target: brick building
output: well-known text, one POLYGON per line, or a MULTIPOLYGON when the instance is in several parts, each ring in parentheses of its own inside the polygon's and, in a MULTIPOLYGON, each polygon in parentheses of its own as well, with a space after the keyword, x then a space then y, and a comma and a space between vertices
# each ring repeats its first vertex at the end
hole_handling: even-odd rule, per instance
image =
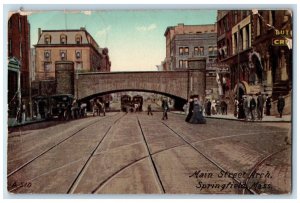
POLYGON ((167 28, 164 34, 166 38, 166 57, 163 66, 164 70, 174 70, 187 69, 189 60, 205 59, 207 64, 206 73, 206 94, 211 98, 217 98, 218 96, 216 78, 216 65, 215 65, 217 57, 217 41, 216 24, 200 25, 189 25, 179 24, 176 26, 172 26, 167 28))
MULTIPOLYGON (((220 74, 221 81, 226 84, 228 89, 232 90, 236 89, 236 85, 238 80, 238 74, 240 74, 240 82, 244 85, 245 81, 248 83, 250 75, 249 58, 249 54, 252 49, 252 19, 250 10, 236 11, 238 10, 226 10, 224 11, 218 11, 217 21, 218 31, 218 62, 221 64, 228 64, 230 68, 229 73, 220 74), (238 63, 240 67, 238 70, 238 63)), ((245 92, 245 88, 241 88, 239 96, 241 97, 245 92)))
MULTIPOLYGON (((57 91, 59 81, 65 83, 61 79, 56 77, 56 73, 63 73, 59 77, 63 77, 67 76, 74 80, 74 74, 78 72, 110 72, 111 63, 109 57, 109 52, 107 48, 101 48, 94 39, 87 31, 84 27, 77 30, 38 30, 38 41, 36 45, 34 45, 35 49, 34 58, 35 56, 35 68, 34 80, 32 84, 32 88, 33 96, 42 95, 51 95, 65 92, 57 91), (62 64, 67 64, 65 69, 62 64)), ((67 93, 75 94, 74 89, 67 93)), ((68 86, 72 84, 66 84, 68 86)))
POLYGON ((259 10, 253 17, 253 51, 255 54, 250 55, 249 59, 255 73, 261 69, 263 82, 263 91, 272 96, 273 102, 271 114, 276 115, 277 113, 277 101, 280 94, 285 97, 286 103, 283 114, 291 114, 291 99, 293 59, 292 52, 292 15, 290 10, 259 10), (279 40, 285 43, 276 44, 279 40))
POLYGON ((26 103, 28 107, 29 101, 29 96, 30 82, 29 78, 30 72, 29 65, 30 43, 30 26, 27 19, 27 16, 23 16, 18 13, 14 13, 9 19, 8 24, 8 56, 9 60, 8 69, 8 102, 9 116, 15 116, 17 107, 21 100, 26 103), (18 74, 20 74, 20 91, 18 95, 18 74))
POLYGON ((291 89, 292 69, 292 51, 287 44, 276 45, 272 42, 277 39, 287 41, 292 38, 291 33, 292 31, 291 16, 290 12, 286 10, 238 10, 220 10, 217 17, 218 35, 218 62, 226 64, 230 67, 230 74, 224 74, 220 77, 225 77, 229 90, 226 96, 231 97, 231 101, 236 96, 240 97, 245 94, 255 94, 259 92, 272 95, 273 100, 277 100, 279 94, 288 95, 291 89))
POLYGON ((164 63, 165 70, 175 70, 187 68, 188 58, 196 57, 207 58, 207 63, 214 62, 217 55, 216 34, 216 24, 202 25, 190 25, 178 24, 178 26, 172 26, 167 28, 164 34, 166 38, 166 57, 164 63))
POLYGON ((274 40, 280 40, 287 41, 292 38, 291 34, 292 30, 291 17, 291 13, 286 10, 229 10, 222 10, 218 12, 217 22, 218 28, 218 62, 226 64, 230 67, 230 74, 221 76, 230 81, 228 94, 226 95, 232 99, 238 95, 240 97, 245 94, 255 94, 259 92, 266 94, 272 95, 273 100, 277 100, 279 94, 288 95, 291 89, 292 73, 292 51, 287 44, 275 45, 274 40))
POLYGON ((109 72, 111 64, 109 59, 108 50, 107 48, 101 49, 97 43, 84 27, 77 30, 39 30, 39 38, 37 44, 33 46, 35 46, 36 54, 35 52, 36 64, 36 80, 55 80, 55 62, 60 61, 70 61, 74 62, 74 70, 81 72, 109 72))

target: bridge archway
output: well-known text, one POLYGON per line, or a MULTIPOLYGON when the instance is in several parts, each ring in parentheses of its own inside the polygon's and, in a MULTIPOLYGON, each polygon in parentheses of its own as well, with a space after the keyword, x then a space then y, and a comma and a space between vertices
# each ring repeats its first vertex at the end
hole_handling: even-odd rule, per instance
POLYGON ((77 73, 74 80, 75 87, 74 92, 75 97, 80 100, 86 100, 93 97, 116 92, 127 91, 136 91, 157 93, 163 95, 173 98, 177 101, 175 105, 179 108, 184 104, 190 95, 199 95, 199 97, 205 97, 205 65, 201 68, 189 69, 184 70, 172 71, 125 72, 99 72, 77 73))
POLYGON ((173 95, 168 93, 156 91, 151 90, 137 89, 116 89, 118 90, 113 90, 109 91, 96 93, 85 97, 80 99, 81 102, 83 102, 87 103, 92 99, 97 97, 106 95, 114 93, 123 92, 141 92, 158 94, 164 96, 168 97, 174 100, 174 108, 177 110, 182 110, 183 105, 187 102, 187 99, 173 95))

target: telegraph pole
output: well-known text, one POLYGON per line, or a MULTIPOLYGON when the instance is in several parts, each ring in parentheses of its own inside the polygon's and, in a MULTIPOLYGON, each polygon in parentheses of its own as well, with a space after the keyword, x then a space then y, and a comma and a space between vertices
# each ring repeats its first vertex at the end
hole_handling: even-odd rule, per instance
POLYGON ((240 39, 239 34, 240 36, 240 25, 238 25, 237 38, 237 61, 238 59, 237 64, 237 76, 238 74, 237 83, 237 99, 239 102, 239 91, 240 75, 240 58, 239 53, 240 39))

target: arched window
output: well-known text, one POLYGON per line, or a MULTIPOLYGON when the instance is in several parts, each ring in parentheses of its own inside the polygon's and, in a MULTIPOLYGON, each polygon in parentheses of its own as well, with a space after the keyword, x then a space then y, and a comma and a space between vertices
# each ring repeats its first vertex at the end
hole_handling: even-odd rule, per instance
POLYGON ((63 44, 67 44, 67 36, 64 34, 63 33, 60 37, 60 43, 63 44))
POLYGON ((82 36, 79 34, 78 34, 75 36, 75 40, 76 44, 82 44, 82 36))
POLYGON ((48 34, 44 36, 44 43, 47 44, 51 44, 51 35, 48 34))

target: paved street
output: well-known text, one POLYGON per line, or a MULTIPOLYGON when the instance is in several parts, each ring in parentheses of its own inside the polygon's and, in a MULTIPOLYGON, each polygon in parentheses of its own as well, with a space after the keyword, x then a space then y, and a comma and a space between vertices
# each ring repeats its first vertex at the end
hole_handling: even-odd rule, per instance
POLYGON ((184 115, 169 113, 169 120, 161 120, 162 112, 154 112, 154 116, 147 116, 146 112, 134 113, 113 112, 104 117, 92 117, 66 122, 52 122, 39 128, 27 126, 16 129, 8 135, 8 159, 7 167, 8 191, 15 193, 53 193, 138 194, 227 194, 285 194, 291 191, 291 146, 287 142, 290 138, 291 123, 262 123, 242 122, 218 119, 207 119, 207 124, 203 125, 191 124, 184 122, 184 115))

